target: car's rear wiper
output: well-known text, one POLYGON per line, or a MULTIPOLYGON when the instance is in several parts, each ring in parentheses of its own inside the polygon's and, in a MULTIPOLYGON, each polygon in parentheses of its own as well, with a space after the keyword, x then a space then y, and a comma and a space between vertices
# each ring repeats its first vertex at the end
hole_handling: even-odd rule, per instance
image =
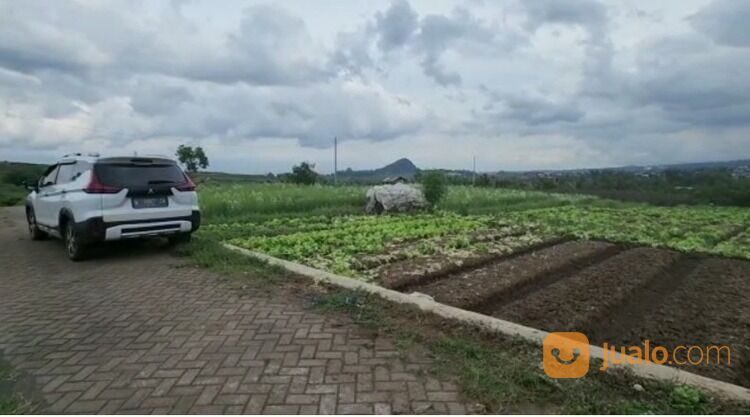
POLYGON ((171 183, 175 183, 175 181, 171 180, 150 180, 149 179, 148 184, 162 184, 171 183))

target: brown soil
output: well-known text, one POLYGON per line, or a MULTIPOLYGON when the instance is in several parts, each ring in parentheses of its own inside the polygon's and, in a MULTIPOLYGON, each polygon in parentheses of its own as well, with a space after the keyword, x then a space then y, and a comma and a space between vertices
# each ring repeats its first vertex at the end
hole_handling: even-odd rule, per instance
MULTIPOLYGON (((687 364, 682 366, 683 369, 745 386, 750 386, 750 293, 750 262, 716 258, 705 258, 696 262, 695 268, 655 305, 648 309, 636 320, 632 317, 627 321, 629 329, 617 334, 594 335, 592 342, 599 343, 603 341, 619 345, 639 344, 645 339, 672 349, 679 345, 690 346, 725 345, 731 348, 731 367, 716 364, 696 366, 687 364)), ((684 363, 687 357, 681 349, 675 359, 684 363)), ((696 356, 692 359, 697 362, 696 356)))
MULTIPOLYGON (((671 349, 679 345, 725 345, 731 347, 731 368, 725 364, 702 366, 685 365, 683 369, 750 388, 750 262, 739 260, 684 254, 668 250, 648 248, 633 248, 601 242, 580 241, 560 243, 500 258, 469 260, 460 265, 445 266, 426 273, 405 262, 400 264, 401 273, 393 272, 395 287, 405 292, 417 291, 431 295, 438 301, 549 331, 581 331, 588 335, 592 344, 599 345, 605 342, 617 346, 641 345, 645 339, 671 349)), ((441 261, 437 256, 432 262, 437 266, 441 261)), ((682 361, 686 359, 684 354, 675 359, 682 361)))
POLYGON ((517 300, 491 313, 494 316, 549 331, 582 331, 590 324, 609 317, 610 311, 636 293, 638 289, 670 267, 680 256, 676 252, 657 250, 646 248, 637 248, 623 252, 600 263, 584 269, 567 279, 555 283, 522 299, 517 300))
POLYGON ((542 277, 552 275, 564 275, 566 270, 575 269, 579 264, 590 262, 594 258, 609 254, 614 245, 600 242, 579 241, 581 242, 567 242, 542 249, 508 260, 492 263, 479 268, 448 275, 435 282, 409 288, 408 291, 416 291, 430 295, 438 301, 462 308, 469 308, 482 305, 498 297, 502 298, 542 277))
POLYGON ((459 253, 453 254, 437 254, 409 259, 384 265, 376 270, 377 279, 383 286, 404 291, 413 290, 418 287, 451 274, 457 274, 463 271, 475 269, 492 262, 497 262, 560 243, 562 239, 556 239, 530 245, 521 241, 510 241, 499 247, 493 247, 488 253, 465 256, 459 253))

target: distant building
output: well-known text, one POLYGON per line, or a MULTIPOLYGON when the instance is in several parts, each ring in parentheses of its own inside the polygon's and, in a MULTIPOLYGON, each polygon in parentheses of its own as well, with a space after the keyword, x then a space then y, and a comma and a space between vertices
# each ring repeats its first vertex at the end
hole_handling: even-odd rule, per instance
POLYGON ((387 177, 381 182, 384 184, 389 184, 408 183, 408 179, 402 176, 395 176, 393 177, 387 177))

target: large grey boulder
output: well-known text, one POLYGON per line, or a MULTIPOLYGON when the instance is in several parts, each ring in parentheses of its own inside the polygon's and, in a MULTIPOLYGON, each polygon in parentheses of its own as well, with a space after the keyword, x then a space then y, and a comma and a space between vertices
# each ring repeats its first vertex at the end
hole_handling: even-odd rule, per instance
POLYGON ((369 213, 379 214, 385 212, 399 212, 422 209, 428 205, 421 190, 415 186, 399 183, 394 184, 374 186, 367 190, 367 201, 366 212, 369 213))

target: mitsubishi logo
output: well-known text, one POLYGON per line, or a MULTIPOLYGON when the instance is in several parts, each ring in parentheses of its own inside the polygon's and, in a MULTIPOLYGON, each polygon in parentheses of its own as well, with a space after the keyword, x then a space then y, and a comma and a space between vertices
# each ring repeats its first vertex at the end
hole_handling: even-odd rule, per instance
POLYGON ((153 188, 149 188, 148 190, 148 194, 154 194, 154 192, 155 192, 153 188))

